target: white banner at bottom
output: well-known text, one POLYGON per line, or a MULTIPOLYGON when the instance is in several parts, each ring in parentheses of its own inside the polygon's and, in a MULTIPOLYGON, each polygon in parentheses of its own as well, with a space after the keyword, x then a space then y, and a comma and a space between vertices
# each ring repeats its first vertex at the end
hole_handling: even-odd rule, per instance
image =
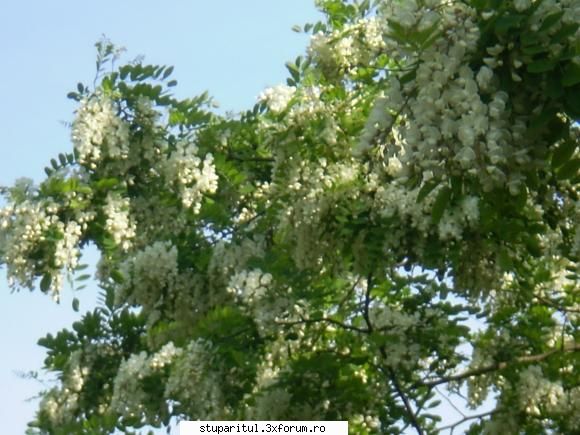
POLYGON ((315 434, 338 435, 348 435, 348 421, 181 421, 179 424, 179 435, 221 434, 286 434, 290 435, 297 434, 315 434))

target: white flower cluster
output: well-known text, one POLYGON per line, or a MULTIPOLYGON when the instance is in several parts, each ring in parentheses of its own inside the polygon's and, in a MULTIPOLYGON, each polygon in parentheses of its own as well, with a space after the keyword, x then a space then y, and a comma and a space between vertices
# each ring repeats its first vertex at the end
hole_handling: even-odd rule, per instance
POLYGON ((406 314, 399 309, 395 309, 381 303, 375 303, 369 307, 369 316, 372 324, 375 329, 383 330, 389 333, 398 333, 406 331, 411 328, 418 326, 420 322, 420 313, 416 312, 412 315, 406 314))
POLYGON ((378 55, 385 47, 385 43, 380 22, 376 16, 358 20, 356 23, 346 25, 339 30, 335 30, 329 34, 318 32, 311 37, 308 53, 316 62, 329 72, 340 69, 346 69, 355 74, 358 65, 365 65, 372 64, 378 55))
POLYGON ((32 288, 35 277, 36 261, 31 259, 31 254, 39 242, 44 241, 48 230, 60 223, 56 214, 58 207, 52 204, 41 204, 30 201, 25 201, 13 207, 5 207, 0 210, 0 230, 6 235, 2 248, 4 260, 7 266, 8 279, 11 286, 21 285, 32 288))
POLYGON ((143 389, 142 382, 145 378, 159 371, 172 364, 174 360, 182 354, 183 350, 174 346, 173 342, 169 342, 162 347, 159 351, 149 356, 144 350, 138 354, 134 354, 128 359, 122 362, 114 382, 113 392, 113 396, 111 400, 111 409, 121 415, 130 418, 142 418, 146 410, 144 405, 147 401, 146 393, 143 389))
POLYGON ((385 364, 391 367, 406 367, 411 368, 418 362, 420 355, 420 346, 415 343, 409 343, 407 337, 407 333, 413 329, 421 326, 422 323, 419 312, 410 315, 400 310, 386 305, 380 302, 376 302, 369 307, 369 316, 371 324, 374 329, 390 337, 389 343, 385 351, 385 364))
POLYGON ((272 291, 273 288, 272 283, 273 278, 271 274, 262 272, 259 268, 248 271, 244 270, 231 276, 227 290, 231 294, 236 295, 243 303, 244 308, 248 310, 252 315, 261 334, 267 334, 277 329, 275 323, 283 314, 288 314, 288 310, 293 304, 287 297, 279 295, 272 291))
POLYGON ((129 359, 122 362, 114 383, 113 395, 111 403, 111 409, 121 415, 132 418, 141 416, 144 411, 144 404, 146 395, 140 385, 141 380, 149 374, 149 370, 148 357, 146 352, 142 351, 141 353, 132 355, 129 359))
POLYGON ((135 106, 135 116, 138 123, 143 126, 151 128, 155 126, 157 121, 161 118, 161 114, 154 108, 154 104, 152 100, 144 96, 140 96, 137 100, 135 106))
POLYGON ((247 238, 243 239, 237 243, 228 242, 224 240, 219 240, 214 247, 208 269, 211 277, 212 282, 221 283, 227 287, 232 275, 241 272, 245 269, 248 260, 252 258, 263 258, 265 254, 265 238, 260 235, 251 239, 247 238))
POLYGON ((74 270, 78 264, 78 260, 80 256, 79 243, 80 238, 83 232, 83 227, 75 221, 70 221, 64 225, 63 232, 63 237, 57 241, 54 258, 55 264, 57 268, 65 268, 69 271, 74 270))
POLYGON ((289 113, 288 120, 289 123, 304 124, 311 122, 313 117, 329 109, 326 109, 324 103, 320 100, 322 89, 318 86, 305 86, 298 89, 295 96, 296 102, 292 107, 289 113))
POLYGON ((143 307, 144 312, 151 313, 157 305, 163 302, 164 294, 172 291, 178 276, 178 252, 176 247, 170 242, 157 241, 134 254, 120 266, 125 280, 123 284, 117 288, 116 303, 122 303, 137 304, 143 307))
POLYGON ((462 202, 459 207, 450 208, 445 211, 438 225, 438 230, 440 239, 445 240, 451 239, 458 240, 462 239, 464 228, 470 227, 475 227, 479 220, 479 210, 478 205, 479 199, 474 196, 467 196, 462 202))
POLYGON ((220 420, 227 419, 228 412, 221 389, 223 382, 222 376, 216 369, 211 343, 199 339, 189 343, 181 355, 175 362, 166 385, 165 393, 166 397, 179 403, 180 407, 184 409, 190 419, 213 420, 220 420))
MULTIPOLYGON (((475 376, 469 379, 467 384, 468 390, 468 404, 473 407, 479 406, 487 399, 493 380, 491 376, 485 375, 480 376, 475 376)), ((483 348, 475 347, 473 350, 471 361, 469 368, 475 370, 492 365, 494 362, 494 355, 492 355, 483 348)))
MULTIPOLYGON (((497 89, 498 80, 493 69, 502 65, 509 47, 499 46, 487 47, 489 56, 477 71, 473 71, 470 61, 479 41, 479 29, 476 23, 476 11, 465 4, 436 0, 411 0, 402 2, 385 1, 380 11, 387 43, 387 51, 406 64, 417 65, 415 78, 402 85, 394 74, 390 78, 387 91, 378 98, 361 138, 357 153, 366 150, 373 146, 380 130, 390 128, 393 114, 399 114, 385 145, 387 157, 397 156, 403 166, 400 176, 405 177, 412 172, 421 174, 427 178, 445 179, 449 173, 462 172, 478 180, 485 190, 506 186, 513 195, 521 191, 525 171, 534 165, 545 165, 544 161, 533 162, 529 141, 525 140, 526 118, 514 114, 512 108, 517 102, 510 101, 506 93, 497 89), (407 43, 391 36, 398 32, 393 22, 413 33, 433 28, 435 37, 431 46, 421 50, 410 50, 407 43), (377 118, 383 112, 383 121, 377 118)), ((543 3, 533 15, 538 21, 538 27, 546 16, 560 12, 578 16, 579 1, 554 1, 543 3)), ((517 82, 522 80, 518 73, 523 64, 518 58, 522 53, 513 52, 512 79, 517 82)), ((527 10, 530 1, 515 3, 517 10, 527 10)))
POLYGON ((379 430, 381 425, 378 417, 370 415, 363 415, 360 414, 353 416, 352 420, 349 419, 349 426, 351 423, 354 427, 358 427, 366 432, 363 433, 377 433, 379 430))
POLYGON ((265 89, 258 97, 258 100, 266 104, 271 111, 275 113, 279 113, 286 109, 288 104, 295 94, 296 89, 294 86, 280 85, 279 85, 265 89))
POLYGON ((259 269, 254 269, 250 271, 243 271, 232 276, 229 283, 228 290, 231 293, 241 298, 247 304, 251 305, 258 301, 266 294, 268 288, 272 281, 272 275, 268 273, 264 273, 259 269))
MULTIPOLYGON (((420 188, 411 189, 396 181, 386 184, 378 184, 376 177, 369 177, 368 188, 376 192, 374 199, 374 209, 381 216, 385 218, 397 217, 407 223, 410 227, 415 229, 421 234, 426 235, 435 230, 441 240, 461 240, 466 229, 475 228, 479 221, 479 200, 476 196, 467 195, 458 205, 447 207, 437 227, 433 228, 431 212, 435 199, 439 189, 435 189, 431 194, 424 198, 422 202, 418 202, 417 198, 420 188)), ((408 228, 402 229, 393 228, 392 232, 386 240, 388 247, 396 247, 408 228)), ((417 245, 418 252, 423 248, 417 245)))
POLYGON ((288 368, 287 366, 281 369, 274 364, 274 360, 281 356, 280 353, 286 354, 283 358, 288 358, 287 351, 281 350, 286 346, 291 345, 283 340, 278 340, 273 346, 267 354, 264 360, 264 363, 259 366, 254 387, 251 394, 246 395, 249 405, 246 406, 244 417, 250 420, 279 420, 289 418, 295 420, 319 420, 320 416, 319 409, 311 406, 307 403, 296 403, 287 387, 279 385, 282 376, 288 368))
POLYGON ((524 369, 520 374, 518 388, 518 394, 521 410, 530 415, 535 416, 540 416, 546 413, 553 415, 566 415, 570 418, 575 418, 580 425, 580 412, 578 411, 580 403, 580 386, 568 391, 564 389, 559 381, 551 381, 545 377, 540 366, 533 365, 524 369))
POLYGON ((62 273, 70 273, 76 268, 80 256, 79 241, 89 221, 93 219, 93 214, 89 212, 77 212, 76 220, 71 220, 65 223, 61 221, 58 215, 59 206, 51 202, 43 203, 27 200, 11 207, 0 208, 0 230, 3 234, 0 250, 7 267, 7 272, 9 282, 12 287, 21 286, 32 288, 36 277, 39 273, 51 275, 50 289, 54 298, 58 300, 63 281, 62 273), (33 253, 40 245, 54 243, 54 252, 50 259, 33 259, 33 253))
POLYGON ((218 179, 213 162, 213 156, 207 153, 203 161, 197 154, 197 147, 193 144, 184 140, 178 143, 175 149, 164 164, 164 172, 170 189, 176 184, 184 207, 192 209, 194 213, 200 213, 203 195, 209 193, 213 193, 217 190, 218 184, 218 179))
POLYGON ((279 381, 280 369, 273 366, 272 359, 272 354, 269 352, 264 362, 257 368, 256 381, 252 393, 248 398, 252 398, 252 405, 247 407, 245 411, 245 418, 257 420, 276 420, 283 416, 291 404, 291 394, 284 389, 275 385, 279 381))
POLYGON ((86 379, 89 374, 89 368, 81 364, 81 351, 74 351, 69 358, 67 373, 63 378, 62 387, 54 389, 44 396, 40 404, 40 411, 56 427, 61 426, 68 421, 72 420, 78 408, 80 395, 86 379))
POLYGON ((280 227, 291 236, 295 244, 294 258, 298 267, 307 267, 316 264, 320 257, 320 253, 328 249, 327 243, 332 242, 322 237, 323 228, 320 224, 326 214, 334 213, 337 202, 348 199, 354 201, 360 199, 360 190, 356 182, 363 170, 362 166, 354 160, 332 163, 321 157, 317 162, 311 162, 304 160, 297 162, 292 161, 285 178, 279 182, 285 186, 282 190, 286 194, 290 193, 292 200, 284 200, 280 212, 280 227))
POLYGON ((114 241, 122 250, 127 251, 132 245, 132 241, 136 234, 136 227, 131 218, 130 211, 130 202, 128 198, 124 198, 117 194, 113 193, 109 193, 106 199, 106 202, 103 208, 106 217, 105 228, 108 233, 112 236, 114 241))
POLYGON ((119 117, 113 100, 102 93, 96 93, 89 98, 85 98, 81 103, 72 126, 72 141, 79 155, 79 163, 87 165, 92 169, 97 168, 97 163, 104 158, 127 158, 129 149, 129 125, 119 117))
POLYGON ((249 419, 262 420, 277 420, 285 418, 284 416, 287 415, 289 409, 293 406, 291 394, 284 388, 280 387, 274 387, 272 388, 262 389, 259 393, 254 396, 254 405, 246 411, 249 419))

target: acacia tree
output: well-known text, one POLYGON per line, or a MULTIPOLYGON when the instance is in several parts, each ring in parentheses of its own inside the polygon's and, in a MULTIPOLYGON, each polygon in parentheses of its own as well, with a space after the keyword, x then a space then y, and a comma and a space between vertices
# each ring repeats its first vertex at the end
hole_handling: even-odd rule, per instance
POLYGON ((30 433, 101 433, 167 425, 172 417, 191 419, 252 419, 349 420, 352 433, 435 433, 441 429, 436 411, 438 388, 444 388, 449 400, 465 400, 474 411, 457 423, 470 422, 469 433, 572 433, 580 430, 579 311, 580 202, 578 193, 580 92, 579 0, 438 0, 370 1, 320 0, 326 20, 297 30, 313 34, 306 54, 289 63, 287 84, 264 90, 256 107, 236 117, 215 115, 207 95, 179 101, 170 94, 172 68, 133 62, 104 72, 117 54, 109 43, 98 43, 98 87, 69 94, 80 103, 71 127, 73 152, 57 156, 40 186, 22 182, 4 192, 9 203, 0 213, 2 259, 13 286, 39 288, 57 298, 65 277, 83 278, 79 258, 82 248, 93 243, 101 254, 96 274, 101 291, 100 305, 71 327, 38 342, 48 350, 44 368, 58 375, 57 386, 45 392, 30 433), (496 395, 494 410, 476 411, 491 391, 496 395))

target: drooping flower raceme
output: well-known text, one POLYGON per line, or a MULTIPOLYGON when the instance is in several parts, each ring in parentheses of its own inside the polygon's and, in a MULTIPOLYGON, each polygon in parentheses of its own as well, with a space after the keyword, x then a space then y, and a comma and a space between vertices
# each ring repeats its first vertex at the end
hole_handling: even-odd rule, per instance
POLYGON ((269 88, 262 92, 258 98, 258 100, 267 104, 270 109, 274 112, 282 112, 287 106, 289 102, 292 98, 297 88, 291 86, 281 85, 277 85, 277 86, 269 88))
POLYGON ((193 143, 183 140, 178 143, 175 150, 171 154, 164 165, 164 173, 169 187, 176 185, 180 195, 182 203, 185 208, 191 208, 194 213, 198 213, 201 208, 201 203, 204 194, 213 193, 217 190, 218 180, 213 163, 213 155, 207 154, 203 160, 197 155, 198 149, 193 143))
POLYGON ((77 112, 76 118, 72 125, 72 131, 71 135, 73 144, 79 155, 79 163, 88 164, 93 170, 102 158, 121 159, 128 157, 129 145, 129 125, 119 117, 113 99, 102 93, 97 93, 83 100, 77 112))

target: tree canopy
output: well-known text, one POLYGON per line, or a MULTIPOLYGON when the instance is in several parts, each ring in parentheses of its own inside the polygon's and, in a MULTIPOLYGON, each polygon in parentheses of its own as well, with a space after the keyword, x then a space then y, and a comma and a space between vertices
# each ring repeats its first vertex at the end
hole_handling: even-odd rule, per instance
POLYGON ((461 420, 469 433, 575 433, 580 430, 580 285, 580 174, 580 0, 362 0, 318 0, 326 19, 295 29, 312 35, 306 53, 288 64, 288 82, 265 90, 254 107, 238 115, 217 115, 207 94, 183 100, 172 96, 172 67, 130 62, 116 66, 117 50, 108 41, 98 42, 97 79, 93 88, 82 84, 68 96, 79 102, 71 128, 72 149, 52 160, 39 186, 23 179, 3 191, 8 204, 0 210, 0 257, 14 288, 39 288, 57 299, 65 279, 79 284, 89 278, 78 259, 84 246, 98 247, 99 306, 69 328, 39 341, 47 350, 45 368, 58 376, 56 386, 45 391, 29 433, 53 434, 130 432, 149 425, 163 428, 174 418, 213 420, 349 420, 351 433, 437 433, 443 429, 437 412, 440 395, 474 409, 461 420), (494 410, 477 411, 488 396, 495 397, 494 410))

